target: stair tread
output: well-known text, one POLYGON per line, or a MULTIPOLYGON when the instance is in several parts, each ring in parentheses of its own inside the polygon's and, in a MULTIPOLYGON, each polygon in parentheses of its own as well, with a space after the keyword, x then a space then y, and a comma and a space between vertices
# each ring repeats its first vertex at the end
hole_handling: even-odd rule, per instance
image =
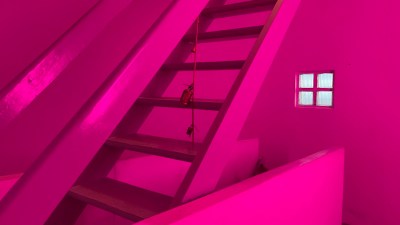
POLYGON ((131 220, 136 221, 147 218, 166 210, 170 207, 172 197, 136 187, 130 185, 122 182, 106 178, 87 184, 81 185, 77 185, 71 188, 69 195, 72 197, 97 207, 114 213, 131 220))
POLYGON ((209 7, 204 9, 202 13, 202 15, 211 16, 218 16, 218 14, 232 14, 239 13, 244 10, 252 10, 251 12, 255 11, 268 10, 272 10, 273 6, 275 5, 276 1, 272 0, 252 0, 254 1, 250 1, 235 3, 233 3, 225 5, 209 7))
POLYGON ((176 159, 190 162, 193 161, 197 154, 197 151, 202 148, 200 144, 196 144, 194 151, 191 142, 159 137, 150 136, 146 135, 133 134, 131 135, 117 136, 113 136, 108 139, 107 144, 111 146, 116 147, 124 148, 140 152, 176 159))
MULTIPOLYGON (((167 107, 188 108, 191 108, 193 103, 192 102, 190 103, 186 106, 181 103, 179 98, 167 97, 139 97, 136 102, 136 104, 150 105, 154 106, 167 107)), ((223 104, 223 100, 205 99, 195 99, 194 106, 197 109, 215 110, 219 110, 223 104)))
MULTIPOLYGON (((224 30, 207 32, 199 33, 198 38, 198 40, 214 39, 223 38, 227 38, 245 36, 256 35, 260 34, 263 27, 262 25, 258 26, 255 26, 240 28, 224 30)), ((189 34, 184 36, 183 40, 186 41, 193 41, 195 38, 195 34, 189 34)))
MULTIPOLYGON (((241 69, 245 62, 244 60, 236 60, 232 61, 228 61, 208 62, 197 62, 197 67, 196 65, 197 70, 220 70, 237 69, 241 69)), ((162 68, 164 70, 193 70, 194 63, 177 63, 173 64, 164 64, 162 68)))

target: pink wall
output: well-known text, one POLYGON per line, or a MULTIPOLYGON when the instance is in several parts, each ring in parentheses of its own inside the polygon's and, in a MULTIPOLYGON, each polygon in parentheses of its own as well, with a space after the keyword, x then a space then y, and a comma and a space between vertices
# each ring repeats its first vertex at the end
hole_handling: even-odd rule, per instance
MULTIPOLYGON (((303 0, 298 12, 288 32, 269 75, 264 83, 246 127, 242 133, 243 138, 259 137, 267 166, 274 167, 316 151, 322 148, 333 146, 345 146, 347 150, 346 162, 344 215, 345 221, 352 225, 395 225, 400 221, 399 207, 400 197, 400 172, 399 141, 395 131, 400 123, 399 110, 394 104, 398 103, 397 83, 400 79, 397 72, 400 33, 397 28, 399 19, 398 12, 399 4, 391 0, 384 3, 372 3, 368 1, 303 0), (324 70, 334 69, 336 74, 335 83, 335 106, 333 110, 317 109, 294 109, 294 74, 303 70, 324 70)), ((52 93, 56 93, 63 89, 54 88, 52 93)), ((26 117, 25 121, 32 121, 32 117, 26 117)), ((23 66, 13 66, 12 68, 23 68, 23 66)))
POLYGON ((1 32, 0 39, 0 69, 1 73, 0 80, 0 90, 4 88, 10 81, 16 77, 54 42, 99 0, 63 0, 59 1, 45 0, 34 1, 24 0, 20 1, 0 1, 0 28, 1 32))
POLYGON ((148 219, 136 224, 141 225, 186 224, 192 225, 201 224, 219 224, 284 225, 341 225, 341 220, 343 181, 343 161, 344 153, 342 149, 333 151, 323 151, 309 157, 249 179, 232 186, 148 219))
POLYGON ((399 3, 394 1, 371 2, 373 1, 303 0, 272 67, 270 73, 267 77, 242 134, 242 138, 259 137, 265 163, 269 167, 274 167, 304 156, 323 148, 334 146, 346 146, 344 208, 344 222, 353 225, 392 225, 399 224, 400 218, 400 140, 397 135, 400 123, 399 92, 398 84, 400 80, 398 64, 398 55, 400 51, 399 3), (334 109, 299 109, 294 107, 294 96, 295 74, 300 71, 319 70, 335 70, 334 109))

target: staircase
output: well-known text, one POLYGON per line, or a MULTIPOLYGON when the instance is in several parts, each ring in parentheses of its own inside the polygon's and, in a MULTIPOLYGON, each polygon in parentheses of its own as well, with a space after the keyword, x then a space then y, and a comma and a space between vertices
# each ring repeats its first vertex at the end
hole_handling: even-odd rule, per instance
MULTIPOLYGON (((95 158, 47 222, 47 224, 60 224, 68 217, 74 222, 80 214, 82 210, 78 210, 72 214, 66 207, 70 201, 80 201, 82 205, 88 204, 109 211, 133 221, 138 221, 159 213, 184 202, 184 197, 191 184, 195 174, 203 160, 208 146, 221 122, 219 118, 223 117, 230 103, 231 99, 235 94, 246 71, 244 65, 250 64, 253 56, 249 55, 245 59, 220 61, 201 61, 208 60, 199 56, 200 62, 197 63, 197 70, 206 72, 234 70, 238 73, 235 83, 226 94, 227 98, 223 99, 201 99, 196 97, 203 95, 195 93, 194 106, 195 110, 208 110, 217 111, 217 115, 203 140, 198 140, 193 149, 190 139, 185 140, 179 140, 145 134, 137 134, 138 130, 132 131, 132 127, 116 129, 95 158), (192 164, 175 196, 168 196, 105 177, 124 151, 134 151, 188 162, 192 164)), ((248 39, 254 42, 250 50, 237 47, 238 51, 245 51, 240 55, 252 54, 257 50, 257 39, 262 33, 264 25, 257 24, 246 27, 234 27, 222 30, 206 31, 211 24, 218 19, 253 13, 272 11, 276 2, 272 1, 257 0, 213 6, 212 2, 202 12, 200 18, 202 31, 198 34, 199 46, 198 51, 200 55, 203 48, 207 48, 207 43, 229 41, 241 39, 248 39)), ((137 118, 147 118, 153 107, 184 108, 190 110, 191 104, 185 106, 179 102, 179 96, 163 96, 159 94, 169 88, 163 81, 167 73, 173 74, 169 83, 173 82, 173 76, 183 71, 192 71, 194 66, 194 62, 184 62, 191 60, 189 48, 177 47, 147 88, 137 100, 131 113, 133 115, 136 107, 149 109, 144 114, 137 118)), ((182 39, 180 45, 190 47, 195 39, 194 29, 190 29, 182 39)), ((206 87, 196 87, 195 90, 212 92, 206 87)), ((208 82, 219 82, 215 79, 208 82)), ((123 121, 119 127, 124 127, 123 121)), ((144 121, 134 121, 138 124, 144 121)), ((179 90, 183 90, 184 86, 179 90)))
MULTIPOLYGON (((212 0, 200 13, 200 26, 197 69, 200 82, 196 81, 194 102, 185 107, 179 101, 180 94, 190 80, 194 65, 191 50, 195 36, 195 24, 190 28, 150 82, 122 119, 114 119, 107 121, 110 125, 115 121, 121 122, 92 158, 90 151, 82 151, 76 167, 71 169, 70 173, 65 173, 66 179, 76 181, 66 195, 62 188, 58 187, 56 195, 65 194, 63 199, 47 220, 45 224, 74 224, 87 205, 92 205, 133 221, 139 221, 206 194, 215 190, 223 169, 227 163, 231 148, 235 147, 238 134, 245 120, 274 55, 297 7, 287 9, 290 18, 281 21, 282 29, 275 28, 276 35, 268 42, 277 44, 267 54, 264 43, 283 1, 259 0, 226 3, 216 0, 212 0), (179 187, 172 196, 132 185, 107 177, 114 166, 121 159, 129 156, 129 151, 137 152, 189 163, 189 168, 179 187), (176 112, 175 116, 163 119, 168 121, 175 117, 180 119, 148 130, 149 125, 154 117, 155 108, 163 115, 163 110, 176 112), (191 107, 196 111, 195 143, 191 143, 184 128, 191 124, 191 107), (265 52, 267 64, 255 73, 254 60, 261 66, 264 60, 256 55, 261 51, 265 52), (90 161, 83 172, 79 172, 85 160, 90 161), (249 90, 251 82, 256 82, 256 88, 249 90), (79 179, 74 179, 74 174, 79 174, 79 179), (222 53, 217 50, 226 48, 222 53), (248 74, 253 74, 249 79, 248 74)), ((85 131, 90 129, 86 126, 79 126, 68 129, 61 140, 52 147, 59 148, 56 154, 51 154, 40 162, 32 173, 45 175, 49 168, 63 167, 50 159, 60 158, 68 153, 78 155, 76 140, 85 140, 85 131), (83 136, 78 136, 79 132, 83 132, 83 136)), ((100 130, 106 130, 102 125, 93 123, 103 112, 117 105, 107 104, 111 101, 105 93, 98 99, 99 103, 89 107, 88 116, 77 117, 75 123, 88 124, 100 130)), ((87 143, 79 142, 81 147, 95 147, 94 138, 100 140, 104 132, 96 136, 88 132, 87 143)), ((107 94, 121 85, 124 89, 122 78, 113 84, 107 94)), ((33 187, 38 184, 32 179, 23 180, 33 187)), ((122 99, 130 95, 111 95, 116 98, 122 99)), ((23 192, 28 194, 29 188, 27 184, 23 192)), ((8 211, 16 209, 17 202, 8 211)), ((60 162, 67 163, 72 160, 68 159, 60 162)))

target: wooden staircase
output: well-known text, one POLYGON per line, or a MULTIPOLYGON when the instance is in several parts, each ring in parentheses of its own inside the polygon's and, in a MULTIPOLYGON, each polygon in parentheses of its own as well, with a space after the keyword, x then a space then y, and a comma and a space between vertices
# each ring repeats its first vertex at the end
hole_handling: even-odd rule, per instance
POLYGON ((137 221, 146 218, 166 210, 170 207, 173 199, 170 197, 126 184, 115 180, 105 178, 96 182, 92 182, 88 184, 77 185, 72 188, 69 194, 71 197, 103 209, 107 210, 136 222, 137 221))
MULTIPOLYGON (((139 135, 130 135, 126 136, 110 137, 106 143, 106 145, 114 147, 119 148, 141 152, 149 154, 161 156, 170 158, 180 160, 191 162, 195 159, 196 155, 196 151, 193 150, 191 143, 184 141, 172 140, 167 138, 163 138, 151 136, 139 135)), ((195 148, 198 149, 198 147, 195 148)))
MULTIPOLYGON (((203 43, 253 37, 258 37, 251 50, 246 60, 236 60, 201 62, 197 62, 197 70, 207 71, 226 70, 238 70, 238 75, 225 100, 217 99, 201 99, 195 98, 194 109, 218 111, 217 115, 207 135, 201 143, 195 143, 194 148, 190 141, 179 140, 136 133, 125 133, 117 131, 106 141, 96 156, 47 221, 46 224, 73 224, 77 219, 87 204, 106 210, 133 221, 138 221, 152 216, 185 202, 185 196, 192 183, 197 170, 201 164, 212 140, 225 114, 247 71, 248 67, 257 51, 259 45, 268 30, 268 26, 273 18, 267 20, 264 25, 259 25, 214 31, 205 31, 206 25, 198 36, 199 41, 203 43), (175 196, 168 196, 105 177, 117 162, 126 150, 164 157, 191 163, 189 170, 175 196), (68 210, 69 207, 74 207, 78 205, 75 210, 68 210)), ((276 1, 255 0, 245 2, 214 6, 212 4, 203 10, 200 19, 204 24, 210 24, 214 19, 257 12, 277 10, 276 1)), ((145 114, 150 112, 153 107, 182 108, 190 109, 193 105, 184 106, 179 101, 179 96, 171 97, 141 95, 135 103, 133 108, 145 108, 145 114)), ((193 70, 194 62, 166 62, 161 68, 159 73, 147 88, 162 88, 157 86, 161 78, 162 72, 173 73, 193 70)), ((192 42, 195 36, 191 30, 182 38, 181 42, 192 42)), ((179 49, 172 54, 182 54, 182 52, 176 53, 179 49)), ((146 118, 145 115, 138 118, 146 118)))

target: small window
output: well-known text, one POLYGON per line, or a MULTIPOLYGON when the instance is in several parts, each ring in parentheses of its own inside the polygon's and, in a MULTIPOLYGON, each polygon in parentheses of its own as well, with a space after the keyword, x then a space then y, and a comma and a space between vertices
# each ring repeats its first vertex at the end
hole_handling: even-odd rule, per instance
POLYGON ((296 87, 296 105, 300 107, 307 106, 329 107, 333 107, 333 80, 334 72, 325 72, 323 73, 301 73, 298 75, 296 87))

